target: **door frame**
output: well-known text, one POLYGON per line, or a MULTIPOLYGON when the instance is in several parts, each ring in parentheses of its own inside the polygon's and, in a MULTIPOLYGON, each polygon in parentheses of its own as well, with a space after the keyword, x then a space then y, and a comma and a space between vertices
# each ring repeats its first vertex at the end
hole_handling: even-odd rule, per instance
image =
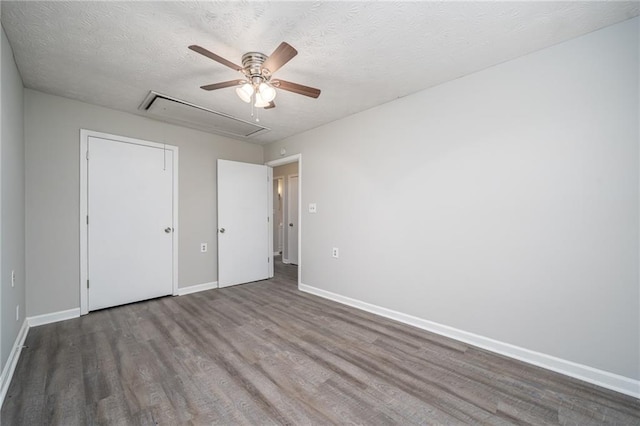
MULTIPOLYGON (((303 175, 302 154, 296 154, 266 162, 265 164, 270 167, 274 167, 297 162, 298 164, 298 288, 300 288, 302 275, 303 256, 302 255, 302 237, 303 233, 302 210, 302 189, 303 175)), ((271 209, 271 219, 273 222, 273 209, 271 209)))
POLYGON ((79 244, 80 248, 80 278, 79 282, 80 294, 80 315, 88 314, 88 293, 87 289, 88 271, 88 226, 87 222, 88 206, 88 172, 87 161, 89 136, 119 142, 164 149, 172 152, 173 164, 173 220, 172 261, 173 265, 172 292, 174 296, 178 294, 178 202, 178 163, 178 147, 176 146, 106 133, 84 129, 80 129, 80 148, 79 152, 80 170, 80 203, 79 216, 80 238, 79 244))

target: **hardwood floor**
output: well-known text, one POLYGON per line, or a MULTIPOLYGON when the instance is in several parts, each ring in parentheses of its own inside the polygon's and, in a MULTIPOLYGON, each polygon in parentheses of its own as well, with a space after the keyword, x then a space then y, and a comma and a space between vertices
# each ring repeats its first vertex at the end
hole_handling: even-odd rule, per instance
POLYGON ((94 312, 82 318, 31 328, 1 412, 2 425, 80 425, 93 424, 142 425, 207 424, 506 424, 640 424, 640 401, 455 341, 297 291, 295 267, 278 264, 276 279, 177 297, 170 297, 94 312))

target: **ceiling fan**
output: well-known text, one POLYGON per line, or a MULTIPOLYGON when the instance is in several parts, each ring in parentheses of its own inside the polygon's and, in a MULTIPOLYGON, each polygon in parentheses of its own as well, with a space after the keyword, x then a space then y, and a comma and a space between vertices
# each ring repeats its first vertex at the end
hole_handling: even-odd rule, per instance
POLYGON ((188 48, 196 52, 243 74, 244 78, 201 86, 202 89, 210 91, 228 87, 238 86, 236 90, 237 95, 246 103, 252 103, 255 107, 268 109, 275 107, 274 99, 276 95, 276 88, 314 98, 318 98, 321 92, 319 89, 279 79, 272 79, 273 74, 298 54, 297 50, 287 43, 283 41, 270 56, 257 52, 247 52, 242 57, 242 67, 221 57, 198 45, 192 45, 188 48))

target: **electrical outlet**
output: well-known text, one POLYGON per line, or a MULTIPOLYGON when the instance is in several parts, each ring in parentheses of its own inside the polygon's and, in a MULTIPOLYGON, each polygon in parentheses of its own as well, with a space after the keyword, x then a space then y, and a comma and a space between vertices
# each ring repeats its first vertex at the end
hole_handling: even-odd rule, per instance
POLYGON ((200 247, 200 251, 203 253, 207 252, 208 250, 208 244, 206 243, 201 243, 200 247))
POLYGON ((332 250, 332 257, 335 258, 339 258, 339 249, 334 247, 332 250))
POLYGON ((13 269, 11 272, 11 287, 14 287, 15 285, 15 272, 13 269))
POLYGON ((309 203, 308 208, 309 213, 317 213, 317 207, 316 203, 309 203))
POLYGON ((19 305, 16 305, 16 321, 19 321, 19 305))

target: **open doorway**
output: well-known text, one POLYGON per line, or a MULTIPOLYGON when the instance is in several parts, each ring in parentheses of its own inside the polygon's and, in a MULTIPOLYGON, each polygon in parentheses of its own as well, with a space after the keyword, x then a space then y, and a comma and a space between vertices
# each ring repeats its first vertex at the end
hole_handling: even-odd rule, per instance
POLYGON ((273 256, 282 256, 284 249, 284 236, 285 214, 284 210, 286 193, 284 193, 285 181, 284 176, 277 176, 273 175, 273 218, 273 256))
POLYGON ((297 285, 299 281, 299 272, 301 264, 300 247, 301 236, 300 217, 301 172, 300 161, 300 154, 266 163, 273 168, 273 256, 274 278, 288 281, 297 285))

